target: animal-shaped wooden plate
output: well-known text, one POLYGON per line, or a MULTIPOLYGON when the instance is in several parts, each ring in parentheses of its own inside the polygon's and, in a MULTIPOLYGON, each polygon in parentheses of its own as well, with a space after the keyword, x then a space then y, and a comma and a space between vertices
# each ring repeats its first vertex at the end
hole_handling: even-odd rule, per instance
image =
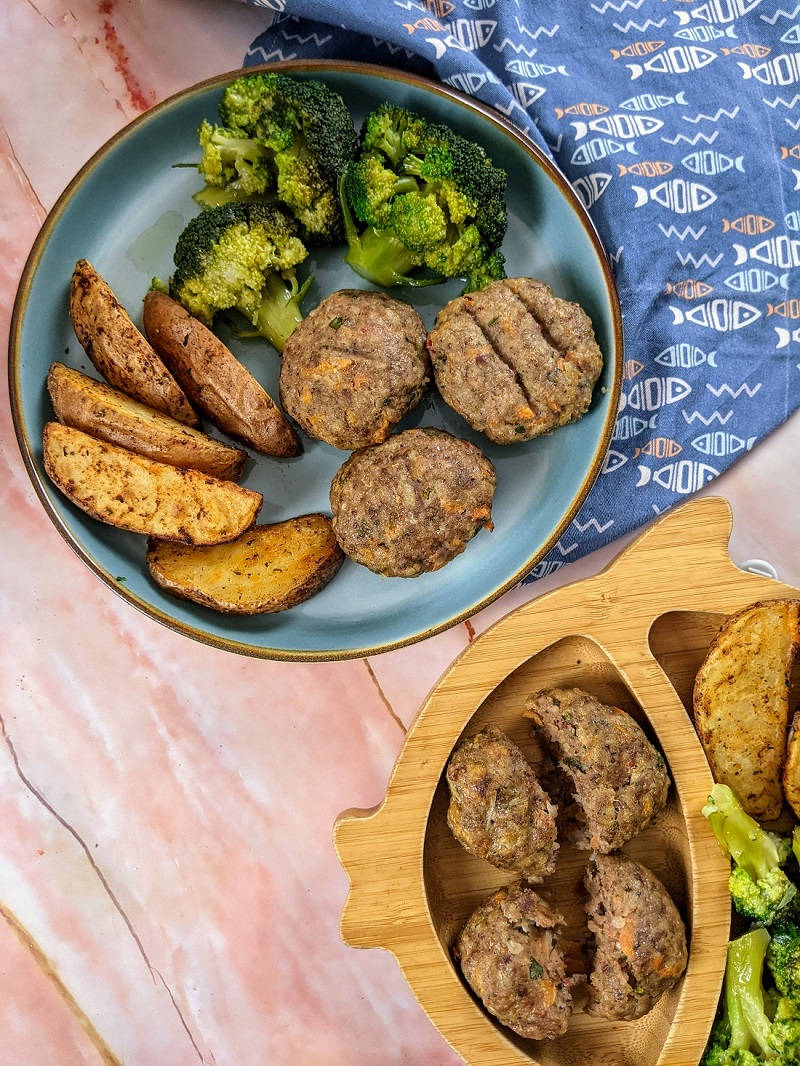
MULTIPOLYGON (((753 601, 799 596, 795 588, 739 570, 727 556, 732 514, 726 500, 708 498, 688 504, 652 525, 598 576, 553 591, 515 610, 477 639, 449 668, 424 704, 395 765, 384 802, 373 811, 344 811, 334 829, 335 846, 352 883, 341 921, 342 938, 353 947, 383 947, 394 954, 418 1000, 452 1047, 472 1066, 691 1066, 699 1062, 715 1012, 724 971, 730 920, 728 865, 700 812, 713 781, 688 713, 694 676, 724 617, 753 601), (509 734, 533 762, 537 755, 528 722, 520 716, 526 695, 540 688, 578 686, 631 712, 665 754, 674 786, 667 806, 654 825, 625 846, 625 853, 649 866, 667 885, 689 929, 689 964, 683 980, 646 1016, 634 1022, 611 1022, 582 1013, 579 1002, 566 1035, 549 1043, 524 1040, 496 1021, 471 993, 450 951, 469 913, 494 889, 514 879, 461 849, 446 825, 447 791, 443 769, 460 738, 490 722, 509 734)), ((556 872, 540 889, 566 916, 568 936, 579 936, 586 923, 578 892, 587 855, 562 845, 556 872)))

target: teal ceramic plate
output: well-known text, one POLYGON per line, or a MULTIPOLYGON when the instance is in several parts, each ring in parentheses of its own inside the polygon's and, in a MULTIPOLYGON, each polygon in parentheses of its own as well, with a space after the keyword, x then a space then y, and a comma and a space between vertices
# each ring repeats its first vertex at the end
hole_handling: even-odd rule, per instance
MULTIPOLYGON (((508 170, 509 227, 503 247, 509 275, 530 275, 548 282, 559 296, 581 302, 591 317, 607 363, 589 412, 582 420, 536 441, 504 448, 488 443, 432 394, 399 426, 432 425, 473 440, 497 466, 493 532, 481 531, 462 555, 437 572, 414 579, 382 578, 347 560, 336 578, 317 596, 285 613, 250 617, 227 616, 171 597, 150 580, 145 567, 145 539, 96 522, 70 504, 48 481, 41 464, 41 430, 51 413, 44 380, 54 357, 97 376, 71 330, 67 309, 68 283, 76 259, 89 258, 139 323, 142 299, 154 275, 169 276, 175 239, 196 208, 190 196, 201 185, 196 171, 171 166, 199 158, 195 130, 203 117, 214 119, 221 90, 236 74, 221 76, 180 93, 140 117, 103 147, 81 170, 52 210, 32 251, 20 285, 11 331, 10 390, 15 426, 25 462, 42 503, 60 532, 93 571, 131 604, 179 632, 225 649, 270 658, 316 661, 372 654, 422 639, 472 615, 524 576, 558 539, 576 513, 599 472, 609 442, 619 398, 622 357, 621 318, 610 267, 599 240, 579 200, 558 170, 497 114, 446 87, 381 67, 318 61, 274 65, 300 77, 319 76, 344 97, 358 127, 367 111, 386 99, 447 123, 484 146, 493 160, 508 170)), ((328 485, 347 454, 306 438, 304 455, 288 462, 259 456, 249 463, 243 483, 265 494, 259 522, 270 522, 313 511, 329 511, 328 485)), ((341 248, 310 256, 315 282, 304 305, 308 309, 328 293, 343 287, 369 287, 346 266, 341 248)), ((279 359, 266 343, 223 337, 273 396, 277 395, 279 359)), ((460 292, 462 285, 455 283, 395 293, 413 302, 429 327, 440 307, 460 292)))

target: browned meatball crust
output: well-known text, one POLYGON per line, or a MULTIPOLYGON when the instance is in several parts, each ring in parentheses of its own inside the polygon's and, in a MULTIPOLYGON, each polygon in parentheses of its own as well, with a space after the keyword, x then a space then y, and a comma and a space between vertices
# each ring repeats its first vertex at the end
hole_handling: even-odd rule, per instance
POLYGON ((604 362, 589 318, 579 305, 557 298, 546 284, 529 278, 507 278, 457 298, 446 305, 439 314, 427 340, 437 387, 445 401, 475 428, 499 445, 528 440, 580 418, 587 410, 604 362))
POLYGON ((618 848, 650 824, 665 804, 670 783, 664 759, 631 716, 619 708, 604 705, 595 697, 579 689, 554 689, 533 694, 526 702, 525 715, 533 720, 537 730, 556 762, 576 805, 564 813, 574 821, 566 829, 566 834, 577 847, 607 853, 618 848))
POLYGON ((499 868, 513 871, 531 881, 540 881, 554 870, 557 847, 556 809, 542 788, 522 752, 508 737, 495 727, 488 726, 457 747, 448 764, 446 775, 451 797, 447 818, 448 824, 455 837, 467 850, 499 868))
POLYGON ((557 942, 556 927, 563 923, 561 915, 554 911, 525 882, 519 881, 499 890, 481 904, 469 918, 456 943, 454 951, 467 982, 489 1011, 520 1036, 538 1040, 560 1036, 566 1031, 572 1011, 571 981, 566 975, 564 958, 557 942))
POLYGON ((430 364, 425 345, 425 328, 419 315, 410 305, 377 292, 343 289, 328 296, 298 325, 284 346, 280 377, 280 398, 285 409, 309 435, 341 449, 352 450, 384 441, 396 424, 419 402, 430 379, 430 364))
POLYGON ((661 996, 679 980, 687 965, 687 948, 685 928, 677 909, 664 886, 649 869, 620 855, 596 856, 587 869, 584 881, 589 896, 586 906, 589 928, 595 939, 595 955, 589 982, 588 1012, 608 1019, 636 1019, 651 1010, 661 996))
POLYGON ((330 493, 334 532, 342 549, 350 558, 385 576, 411 577, 438 569, 462 552, 471 538, 484 526, 491 528, 491 507, 496 478, 493 466, 473 444, 436 429, 412 429, 393 436, 381 444, 355 452, 334 476, 330 493))

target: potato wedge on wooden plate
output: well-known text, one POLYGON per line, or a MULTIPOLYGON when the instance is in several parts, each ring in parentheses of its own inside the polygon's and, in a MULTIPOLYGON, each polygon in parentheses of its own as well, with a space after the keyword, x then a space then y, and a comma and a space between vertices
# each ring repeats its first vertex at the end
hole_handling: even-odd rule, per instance
POLYGON ((262 386, 212 331, 164 293, 152 291, 145 297, 143 319, 148 338, 194 404, 224 431, 263 453, 280 457, 292 457, 301 454, 299 439, 279 408, 262 386))
POLYGON ((216 544, 236 538, 253 524, 262 502, 261 494, 194 470, 182 469, 158 462, 97 439, 71 427, 49 421, 43 431, 43 457, 45 470, 52 481, 73 503, 94 518, 122 529, 189 544, 216 544))
POLYGON ((136 327, 110 287, 87 260, 81 259, 76 264, 71 281, 69 310, 76 336, 97 369, 110 384, 136 399, 190 426, 199 425, 199 419, 182 389, 149 343, 136 327))
MULTIPOLYGON (((713 642, 696 678, 693 698, 695 724, 716 780, 731 786, 748 813, 760 822, 779 818, 783 805, 781 775, 784 767, 789 709, 789 681, 791 669, 800 644, 800 600, 783 600, 753 604, 730 618, 713 642)), ((792 761, 796 767, 799 758, 794 754, 792 761)))
POLYGON ((793 716, 787 740, 787 749, 783 775, 783 783, 785 798, 799 820, 800 818, 800 709, 793 716))
POLYGON ((271 525, 255 526, 233 542, 213 547, 189 548, 151 538, 148 547, 147 562, 151 575, 159 585, 176 595, 225 613, 245 614, 274 613, 288 609, 306 600, 319 591, 331 580, 341 566, 344 557, 333 534, 331 520, 325 515, 309 514, 271 525))
POLYGON ((229 446, 132 399, 122 392, 55 361, 49 371, 47 384, 55 414, 59 421, 105 441, 172 466, 192 468, 224 480, 239 480, 248 454, 242 450, 229 446))

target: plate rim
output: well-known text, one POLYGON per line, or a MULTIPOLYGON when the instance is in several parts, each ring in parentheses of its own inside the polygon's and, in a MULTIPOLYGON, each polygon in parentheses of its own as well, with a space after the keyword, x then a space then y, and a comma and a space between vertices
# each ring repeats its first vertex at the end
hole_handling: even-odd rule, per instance
POLYGON ((387 66, 339 59, 305 59, 281 61, 234 69, 203 80, 175 92, 129 122, 103 143, 78 170, 51 207, 34 241, 23 268, 13 304, 9 334, 8 378, 10 407, 15 434, 24 465, 37 496, 52 524, 81 561, 109 588, 136 609, 177 633, 215 648, 262 659, 295 662, 327 662, 363 658, 409 646, 449 629, 478 613, 514 586, 550 551, 575 517, 598 477, 611 441, 621 390, 624 358, 622 313, 611 262, 591 217, 568 181, 552 160, 529 138, 494 108, 441 82, 387 66), (270 71, 309 73, 324 78, 326 72, 372 76, 421 88, 481 116, 509 137, 552 179, 574 210, 598 256, 612 316, 613 344, 617 357, 612 381, 607 390, 611 395, 603 432, 596 446, 590 467, 553 534, 510 576, 475 603, 443 621, 396 640, 358 648, 294 649, 265 647, 210 633, 169 615, 116 581, 78 540, 52 504, 34 459, 33 443, 28 432, 21 397, 21 333, 33 281, 50 236, 75 193, 116 144, 165 111, 190 98, 242 75, 270 71))

